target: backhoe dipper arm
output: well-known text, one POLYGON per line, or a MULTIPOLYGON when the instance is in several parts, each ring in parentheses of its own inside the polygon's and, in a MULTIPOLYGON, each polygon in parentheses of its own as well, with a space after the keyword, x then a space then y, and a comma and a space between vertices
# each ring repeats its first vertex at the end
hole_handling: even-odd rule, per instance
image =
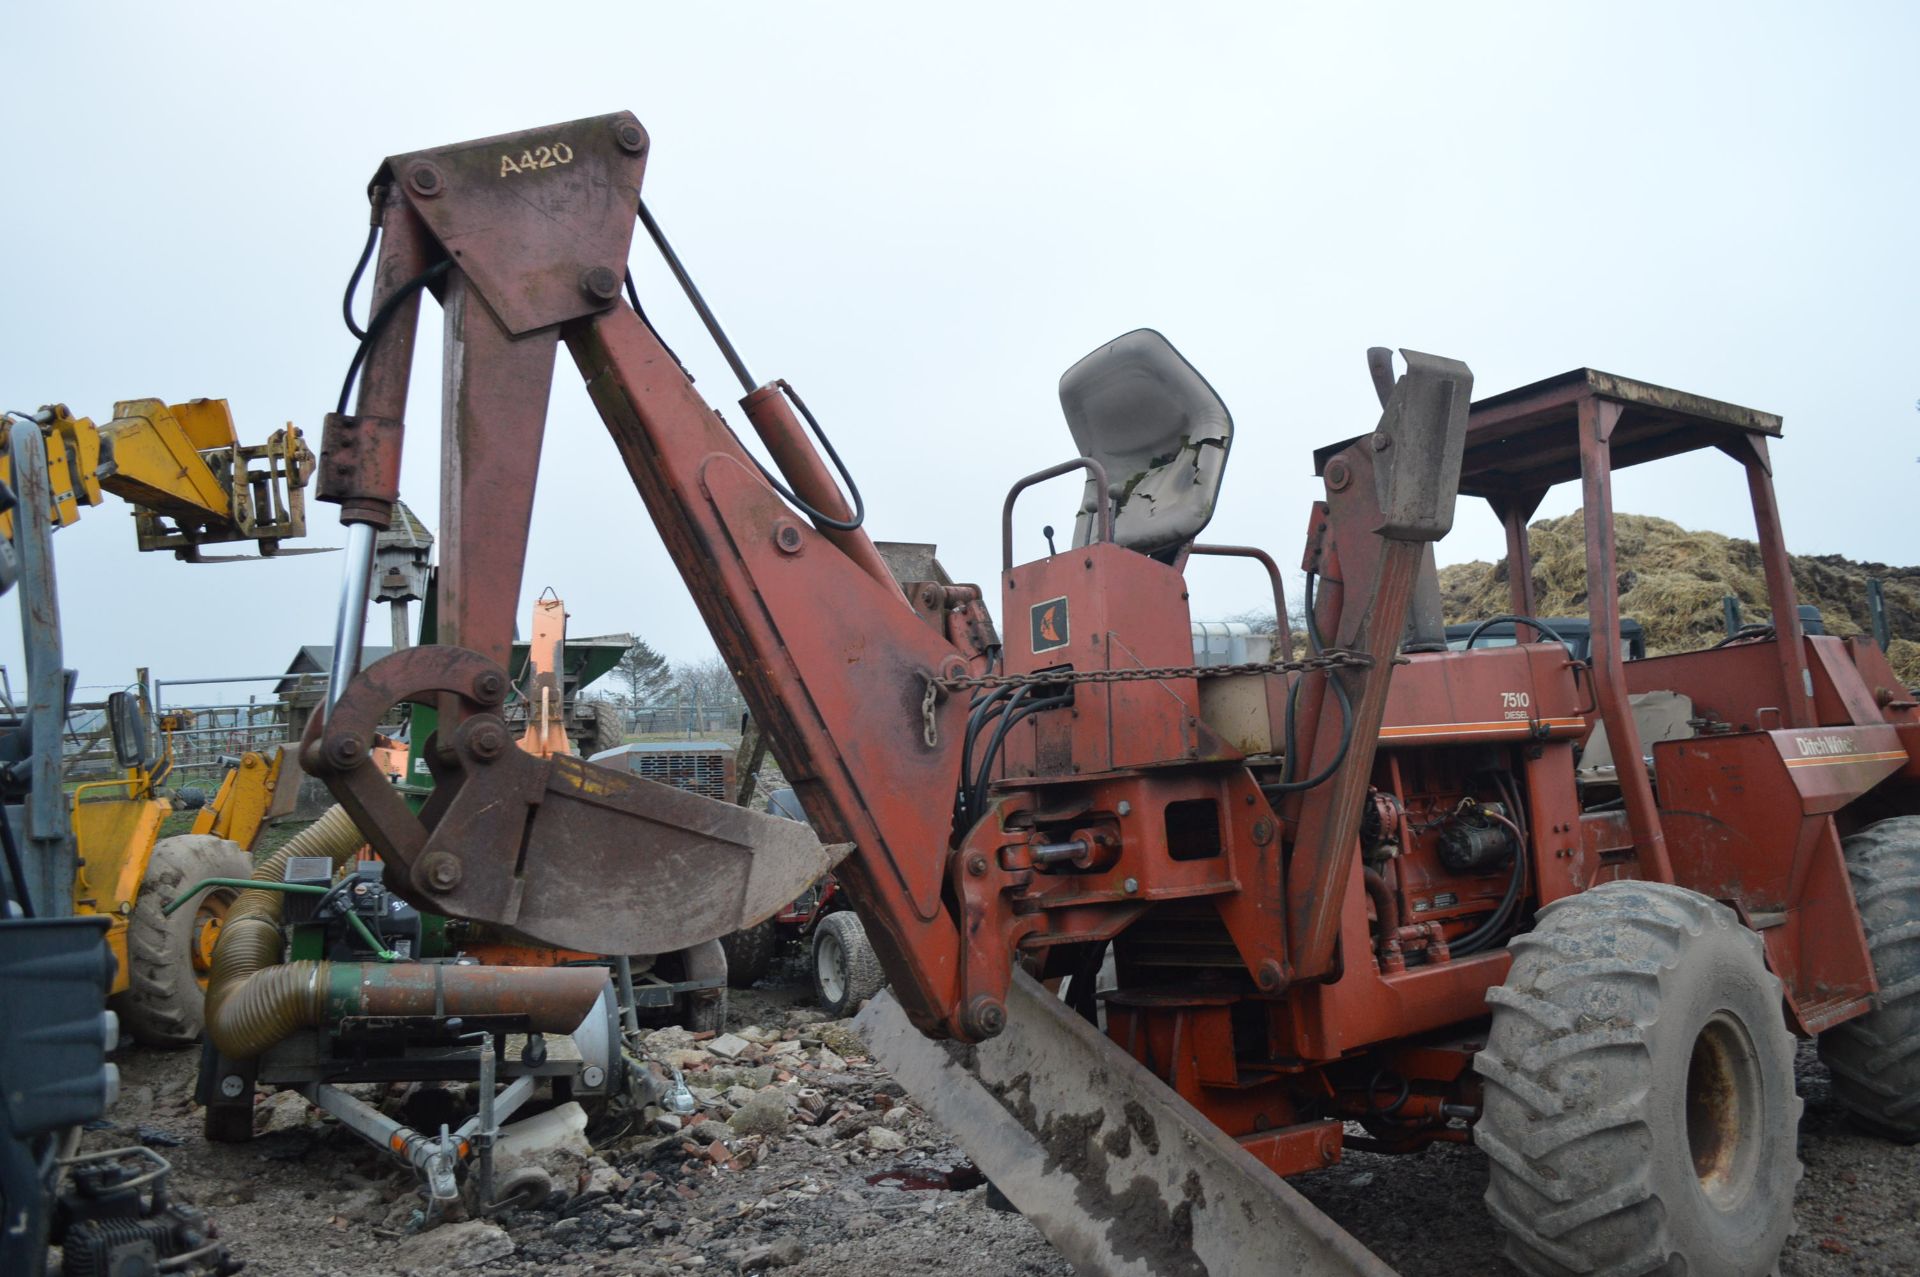
MULTIPOLYGON (((926 1032, 957 1033, 958 930, 942 898, 951 831, 946 802, 958 775, 966 700, 939 694, 937 680, 984 670, 984 654, 960 649, 907 605, 866 535, 855 526, 793 414, 784 382, 754 388, 741 402, 787 481, 821 526, 789 507, 643 318, 619 296, 647 150, 646 132, 626 113, 390 158, 372 184, 383 243, 370 331, 357 413, 328 416, 318 495, 370 533, 396 494, 417 290, 431 288, 446 314, 440 644, 396 653, 358 674, 350 651, 337 669, 331 713, 310 725, 303 757, 355 816, 378 851, 405 869, 410 895, 448 913, 509 925, 543 940, 604 953, 655 953, 686 946, 772 914, 847 849, 820 846, 806 828, 560 756, 539 760, 511 747, 499 714, 555 350, 564 339, 657 527, 815 830, 859 851, 840 869, 907 1011, 926 1032), (424 751, 438 778, 435 800, 416 819, 366 760, 373 727, 399 701, 437 703, 441 733, 424 751)), ((351 555, 340 633, 347 648, 363 626, 365 560, 351 555)))
POLYGON ((1473 375, 1460 361, 1404 350, 1407 372, 1395 383, 1391 378, 1391 351, 1370 351, 1383 411, 1379 426, 1326 460, 1322 469, 1328 499, 1318 504, 1303 568, 1322 585, 1308 617, 1309 642, 1364 653, 1369 664, 1330 671, 1346 710, 1330 702, 1327 680, 1318 680, 1318 706, 1306 737, 1315 743, 1301 770, 1308 773, 1338 758, 1325 783, 1292 796, 1288 810, 1298 829, 1286 877, 1287 929, 1293 980, 1325 979, 1334 974, 1340 913, 1359 844, 1358 835, 1390 683, 1426 547, 1450 531, 1461 468, 1473 375))

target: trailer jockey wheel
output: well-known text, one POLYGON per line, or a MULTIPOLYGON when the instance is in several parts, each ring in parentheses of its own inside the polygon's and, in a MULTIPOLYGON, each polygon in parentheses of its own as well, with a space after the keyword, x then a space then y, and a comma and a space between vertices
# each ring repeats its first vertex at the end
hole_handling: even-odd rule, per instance
POLYGON ((1920 1140, 1920 817, 1906 816, 1876 822, 1844 840, 1843 851, 1880 988, 1873 1010, 1819 1035, 1819 1054, 1830 1070, 1835 1094, 1859 1124, 1887 1138, 1910 1144, 1920 1140))
POLYGON ((1616 881, 1559 901, 1541 912, 1536 930, 1511 942, 1515 963, 1503 986, 1488 991, 1494 1019, 1487 1045, 1475 1062, 1485 1084, 1485 1107, 1474 1136, 1491 1161, 1487 1204, 1506 1237, 1505 1254, 1519 1269, 1539 1277, 1579 1272, 1758 1274, 1773 1271, 1792 1224, 1800 1102, 1794 1090, 1792 1039, 1783 1019, 1781 983, 1766 969, 1761 941, 1730 910, 1692 891, 1665 884, 1616 881))
POLYGON ((856 914, 844 910, 829 914, 817 924, 812 942, 813 987, 819 1007, 836 1017, 848 1016, 863 1002, 874 996, 885 985, 885 976, 867 938, 862 922, 856 914))

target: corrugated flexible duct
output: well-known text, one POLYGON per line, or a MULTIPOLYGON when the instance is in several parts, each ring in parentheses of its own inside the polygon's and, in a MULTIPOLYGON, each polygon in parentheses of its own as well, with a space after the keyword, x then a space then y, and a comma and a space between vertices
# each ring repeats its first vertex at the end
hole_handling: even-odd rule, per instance
MULTIPOLYGON (((539 968, 460 966, 443 963, 342 963, 304 960, 285 964, 281 924, 284 893, 264 888, 241 891, 228 911, 213 954, 205 1005, 207 1032, 215 1047, 230 1060, 254 1059, 293 1033, 351 1015, 514 1015, 526 1017, 533 1032, 570 1033, 579 1026, 610 981, 604 967, 539 968)), ((326 856, 337 869, 366 842, 346 812, 337 805, 254 868, 254 881, 281 882, 288 860, 302 856, 326 856)))

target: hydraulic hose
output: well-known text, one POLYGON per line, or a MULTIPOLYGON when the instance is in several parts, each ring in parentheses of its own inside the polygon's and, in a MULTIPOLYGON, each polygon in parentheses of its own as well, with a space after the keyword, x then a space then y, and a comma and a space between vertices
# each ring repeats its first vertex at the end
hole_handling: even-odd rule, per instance
MULTIPOLYGON (((220 1053, 235 1062, 256 1058, 296 1031, 319 1027, 348 1016, 518 1016, 536 1033, 570 1033, 578 1028, 608 985, 608 972, 599 966, 530 968, 418 963, 283 962, 282 893, 260 887, 240 892, 231 907, 215 947, 205 1005, 208 1035, 220 1053)), ((353 856, 365 841, 345 811, 337 805, 254 869, 253 881, 279 882, 291 857, 324 855, 337 867, 353 856)))

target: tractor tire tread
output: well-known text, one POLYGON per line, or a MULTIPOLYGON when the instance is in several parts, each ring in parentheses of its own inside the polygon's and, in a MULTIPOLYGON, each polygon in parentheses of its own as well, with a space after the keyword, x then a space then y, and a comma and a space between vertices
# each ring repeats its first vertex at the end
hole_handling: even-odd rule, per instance
POLYGON ((204 1023, 203 994, 193 970, 190 954, 196 911, 184 907, 168 918, 162 912, 180 889, 210 877, 250 878, 252 860, 239 844, 210 835, 186 834, 160 839, 154 846, 127 924, 128 988, 116 1001, 116 1010, 136 1040, 150 1047, 183 1047, 197 1042, 204 1023))
POLYGON ((748 988, 766 976, 781 945, 781 937, 778 924, 771 917, 755 925, 732 932, 722 937, 720 942, 726 953, 728 986, 734 988, 748 988))
POLYGON ((1685 1142, 1662 1144, 1656 1069, 1671 1068, 1676 1046, 1691 1053, 1693 1028, 1661 1026, 1697 996, 1702 962, 1747 971, 1749 996, 1736 1015, 1753 1040, 1766 1095, 1776 1097, 1761 1114, 1763 1159, 1750 1192, 1772 1204, 1766 1240, 1776 1255, 1790 1225, 1792 1193, 1801 1169, 1793 1150, 1801 1104, 1792 1091, 1792 1040, 1780 1012, 1781 984, 1765 966, 1762 942, 1725 907, 1688 890, 1665 884, 1618 881, 1567 897, 1540 911, 1534 930, 1509 944, 1515 961, 1505 983, 1487 996, 1494 1024, 1474 1065, 1484 1084, 1485 1106, 1474 1137, 1489 1159, 1488 1210, 1505 1235, 1504 1254, 1531 1277, 1625 1277, 1680 1271, 1702 1225, 1691 1184, 1676 1192, 1675 1163, 1690 1180, 1693 1166, 1685 1142))
POLYGON ((1880 988, 1870 1011, 1820 1034, 1819 1053, 1831 1075, 1835 1096, 1860 1126, 1902 1144, 1920 1143, 1920 816, 1900 816, 1875 822, 1843 840, 1842 848, 1880 988))
POLYGON ((850 1015, 858 1006, 878 993, 886 985, 886 978, 878 958, 866 936, 864 926, 857 914, 845 909, 828 914, 816 924, 814 942, 816 955, 810 965, 816 999, 822 1008, 837 1016, 850 1015), (817 947, 822 936, 830 934, 839 940, 845 959, 844 995, 838 1003, 831 1002, 819 981, 817 947))

